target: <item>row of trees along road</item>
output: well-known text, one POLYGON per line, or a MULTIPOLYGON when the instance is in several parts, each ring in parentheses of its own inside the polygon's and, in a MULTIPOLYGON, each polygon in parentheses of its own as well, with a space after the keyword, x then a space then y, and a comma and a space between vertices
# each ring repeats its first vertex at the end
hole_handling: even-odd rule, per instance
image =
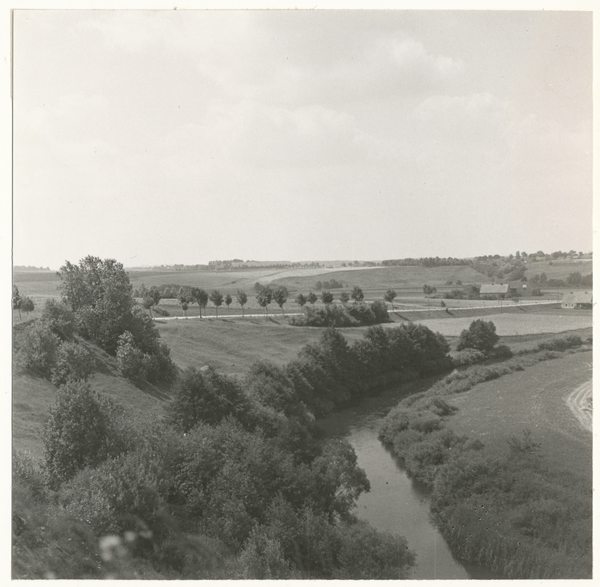
MULTIPOLYGON (((202 319, 202 310, 206 308, 209 301, 214 305, 217 318, 219 308, 224 302, 228 309, 233 301, 232 296, 228 293, 224 294, 218 290, 212 290, 209 295, 204 289, 196 287, 186 290, 182 287, 179 291, 177 298, 186 316, 190 304, 197 304, 199 309, 199 315, 202 319)), ((254 288, 257 293, 255 298, 260 307, 264 308, 266 317, 268 314, 268 307, 273 301, 278 305, 285 317, 284 305, 288 300, 289 293, 285 286, 278 286, 274 288, 257 283, 254 288)), ((308 295, 298 294, 294 301, 302 308, 308 303, 313 305, 320 300, 325 304, 330 304, 334 302, 334 293, 324 289, 319 296, 311 290, 308 295)), ((156 286, 146 291, 143 301, 144 308, 148 310, 153 317, 152 309, 159 304, 162 297, 156 286)), ((358 286, 354 286, 351 292, 344 291, 340 293, 339 299, 344 305, 352 299, 355 303, 362 303, 365 297, 362 289, 358 286)), ((242 315, 245 315, 245 305, 249 298, 243 290, 237 289, 236 300, 242 310, 242 315)), ((383 296, 384 300, 390 303, 394 309, 393 301, 397 296, 396 290, 390 289, 383 296)))

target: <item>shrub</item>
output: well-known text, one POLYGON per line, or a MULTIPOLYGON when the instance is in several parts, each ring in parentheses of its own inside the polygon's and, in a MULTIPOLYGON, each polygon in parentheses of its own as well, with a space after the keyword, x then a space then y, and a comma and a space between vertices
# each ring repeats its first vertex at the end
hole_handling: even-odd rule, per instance
POLYGON ((376 323, 383 323, 391 321, 388 314, 387 306, 384 302, 380 300, 375 300, 371 306, 371 310, 375 316, 376 323))
POLYGON ((54 299, 51 299, 46 301, 41 317, 41 321, 48 325, 51 331, 63 341, 72 339, 75 329, 75 316, 70 310, 67 305, 54 299))
POLYGON ((496 359, 508 359, 512 357, 513 353, 511 349, 506 345, 499 345, 494 348, 490 354, 490 356, 496 359))
POLYGON ((467 348, 457 352, 452 358, 452 362, 454 367, 464 366, 473 364, 477 363, 485 359, 485 354, 479 350, 471 348, 467 348))
POLYGON ((18 355, 18 360, 22 368, 26 370, 46 377, 50 376, 53 365, 54 367, 56 354, 59 344, 59 338, 50 329, 46 323, 38 321, 25 330, 19 342, 20 344, 18 355))
POLYGON ((60 345, 56 354, 55 366, 52 370, 51 380, 53 384, 58 386, 73 380, 86 380, 92 372, 94 367, 94 361, 90 352, 81 345, 76 343, 66 341, 60 345))
POLYGON ((130 332, 127 331, 119 337, 116 354, 119 372, 122 376, 135 381, 142 381, 146 379, 147 371, 147 367, 144 353, 138 349, 130 332))
POLYGON ((479 350, 485 353, 490 352, 498 341, 500 337, 496 333, 496 328, 493 322, 479 319, 473 321, 467 330, 463 330, 460 335, 457 347, 458 351, 468 348, 479 350))
POLYGON ((234 379, 219 374, 210 367, 199 371, 194 368, 187 368, 176 381, 173 390, 173 399, 167 407, 167 420, 173 427, 185 433, 201 422, 212 424, 216 424, 229 415, 242 417, 247 407, 247 401, 238 384, 234 379))
POLYGON ((163 496, 167 483, 160 459, 148 451, 141 450, 122 455, 106 461, 95 468, 89 468, 80 472, 60 489, 59 502, 67 514, 77 519, 87 521, 94 529, 97 534, 121 534, 126 531, 152 527, 156 521, 159 510, 164 504, 163 496))
POLYGON ((50 414, 43 431, 45 463, 51 485, 56 486, 71 478, 80 470, 89 466, 96 466, 111 455, 115 455, 125 450, 125 444, 113 421, 117 414, 117 406, 93 391, 87 383, 71 381, 59 388, 54 405, 50 408, 50 414))

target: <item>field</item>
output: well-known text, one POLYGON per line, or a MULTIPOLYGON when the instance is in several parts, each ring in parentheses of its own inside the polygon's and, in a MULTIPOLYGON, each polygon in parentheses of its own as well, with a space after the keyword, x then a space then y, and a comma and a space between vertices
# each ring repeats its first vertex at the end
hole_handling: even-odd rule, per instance
POLYGON ((526 275, 529 280, 536 274, 546 273, 547 279, 566 279, 569 274, 573 272, 580 272, 582 276, 590 274, 593 270, 593 259, 584 259, 580 260, 574 259, 572 260, 543 261, 528 263, 526 275))
MULTIPOLYGON (((558 309, 546 311, 515 313, 498 313, 490 314, 480 317, 486 321, 491 321, 495 324, 497 334, 504 337, 509 336, 548 333, 555 333, 592 327, 592 317, 591 312, 578 312, 558 309)), ((419 321, 431 329, 447 336, 458 336, 463 329, 468 328, 473 319, 472 317, 459 317, 451 319, 425 319, 419 321)))
MULTIPOLYGON (((179 367, 211 365, 219 371, 230 374, 243 374, 255 360, 265 359, 282 364, 295 358, 300 348, 306 344, 317 341, 322 333, 322 329, 293 327, 273 319, 266 321, 262 319, 228 320, 202 320, 156 321, 163 340, 169 345, 174 360, 179 367)), ((344 329, 343 333, 349 342, 362 337, 364 328, 344 329)))
POLYGON ((511 435, 520 436, 525 428, 531 429, 534 441, 541 443, 541 452, 551 464, 574 475, 581 476, 591 481, 592 473, 592 434, 583 428, 567 405, 565 398, 575 389, 592 378, 592 352, 582 352, 569 355, 561 359, 542 362, 527 369, 477 386, 469 391, 450 398, 450 402, 458 407, 459 411, 448 419, 448 426, 458 433, 482 440, 491 454, 504 453, 507 449, 507 442, 511 435))

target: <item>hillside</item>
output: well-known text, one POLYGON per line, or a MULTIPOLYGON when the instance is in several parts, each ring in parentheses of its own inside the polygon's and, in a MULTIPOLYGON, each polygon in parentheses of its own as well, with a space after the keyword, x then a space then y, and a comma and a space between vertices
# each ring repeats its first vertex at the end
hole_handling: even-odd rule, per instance
MULTIPOLYGON (((42 458, 43 445, 41 437, 44 423, 55 398, 56 387, 48 380, 23 372, 14 353, 14 368, 12 386, 12 426, 13 448, 18 451, 25 451, 37 458, 42 458)), ((165 390, 147 383, 140 387, 118 375, 116 360, 94 345, 80 339, 79 343, 84 345, 92 354, 96 365, 96 371, 88 380, 93 389, 113 399, 125 407, 136 417, 147 419, 162 413, 164 403, 170 397, 165 390)), ((18 348, 19 334, 28 325, 21 325, 14 329, 15 335, 15 347, 18 348)))

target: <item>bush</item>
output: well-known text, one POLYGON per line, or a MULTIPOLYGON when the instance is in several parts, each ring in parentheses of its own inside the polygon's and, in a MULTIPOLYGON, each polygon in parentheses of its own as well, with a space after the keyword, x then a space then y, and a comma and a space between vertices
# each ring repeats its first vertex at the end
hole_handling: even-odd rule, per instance
POLYGON ((136 346, 131 333, 127 331, 119 337, 118 342, 116 355, 119 373, 124 377, 134 381, 142 381, 146 380, 147 370, 144 353, 140 350, 136 346))
POLYGON ((112 455, 116 455, 125 450, 125 442, 118 432, 113 421, 119 409, 107 399, 94 392, 86 382, 70 382, 59 388, 54 405, 50 408, 50 414, 43 431, 45 463, 51 485, 55 487, 72 478, 80 470, 89 466, 94 467, 112 455))
POLYGON ((82 380, 86 380, 92 372, 94 368, 94 361, 90 352, 81 345, 76 343, 66 341, 60 345, 56 354, 55 366, 52 370, 51 380, 53 384, 58 386, 66 383, 69 381, 82 380))
POLYGON ((72 339, 75 329, 75 316, 69 309, 67 305, 54 299, 51 299, 46 301, 41 317, 41 321, 48 325, 51 331, 63 341, 72 339))
POLYGON ((29 328, 27 328, 20 339, 19 344, 18 361, 23 369, 45 377, 49 377, 56 360, 56 354, 60 341, 57 335, 54 334, 46 323, 38 321, 29 328))
POLYGON ((482 351, 471 348, 466 348, 462 350, 457 352, 452 358, 452 362, 454 367, 464 366, 469 365, 480 362, 485 359, 485 355, 482 351))
POLYGON ((467 330, 463 330, 460 335, 457 350, 460 351, 469 348, 475 349, 488 354, 493 348, 500 338, 496 333, 496 328, 493 322, 479 319, 473 321, 467 330))
POLYGON ((201 422, 212 424, 217 424, 227 416, 244 416, 248 403, 237 382, 233 379, 219 374, 210 367, 199 371, 194 368, 187 368, 175 382, 173 390, 173 399, 167 407, 167 420, 176 429, 185 433, 201 422))

